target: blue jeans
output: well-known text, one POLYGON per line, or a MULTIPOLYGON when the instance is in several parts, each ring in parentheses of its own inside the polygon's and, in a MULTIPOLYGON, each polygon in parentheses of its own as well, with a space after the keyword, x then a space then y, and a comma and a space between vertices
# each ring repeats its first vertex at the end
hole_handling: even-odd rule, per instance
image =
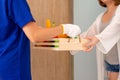
POLYGON ((105 62, 105 69, 108 71, 115 72, 119 72, 119 66, 120 68, 119 64, 113 65, 115 64, 111 64, 106 61, 105 62))

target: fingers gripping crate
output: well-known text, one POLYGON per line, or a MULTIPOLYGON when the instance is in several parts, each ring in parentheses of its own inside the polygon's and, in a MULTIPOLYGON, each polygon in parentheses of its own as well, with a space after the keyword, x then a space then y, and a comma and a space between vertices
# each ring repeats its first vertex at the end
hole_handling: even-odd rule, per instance
POLYGON ((88 42, 86 39, 72 38, 54 38, 54 39, 46 41, 36 43, 32 44, 34 45, 34 48, 40 49, 53 50, 63 51, 76 50, 85 50, 85 47, 82 45, 88 42))

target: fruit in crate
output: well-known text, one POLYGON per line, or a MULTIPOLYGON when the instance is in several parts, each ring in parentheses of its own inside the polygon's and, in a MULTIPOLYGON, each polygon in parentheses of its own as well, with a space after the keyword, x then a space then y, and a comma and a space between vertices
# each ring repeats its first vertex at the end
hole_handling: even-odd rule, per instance
POLYGON ((50 28, 51 26, 51 22, 48 18, 46 21, 46 28, 50 28))
POLYGON ((69 37, 65 34, 61 34, 57 36, 59 37, 57 38, 65 38, 69 37))

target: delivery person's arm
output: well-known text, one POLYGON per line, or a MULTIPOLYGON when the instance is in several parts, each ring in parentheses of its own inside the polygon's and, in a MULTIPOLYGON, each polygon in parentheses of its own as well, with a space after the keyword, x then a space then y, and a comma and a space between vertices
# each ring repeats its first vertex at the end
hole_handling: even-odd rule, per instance
POLYGON ((62 33, 66 34, 71 37, 74 37, 78 35, 78 33, 79 35, 81 31, 79 26, 71 24, 63 24, 53 28, 43 28, 39 26, 36 26, 38 25, 34 22, 30 22, 24 26, 23 29, 23 30, 29 39, 33 42, 37 42, 49 39, 54 37, 62 33))

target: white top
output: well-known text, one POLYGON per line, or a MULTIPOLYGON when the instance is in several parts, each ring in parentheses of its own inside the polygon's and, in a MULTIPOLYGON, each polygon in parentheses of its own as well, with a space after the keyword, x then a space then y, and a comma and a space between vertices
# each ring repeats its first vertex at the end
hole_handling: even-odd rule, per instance
MULTIPOLYGON (((116 43, 115 46, 107 53, 109 54, 104 54, 104 60, 111 64, 119 64, 118 56, 118 52, 117 45, 116 43)), ((101 20, 100 27, 100 32, 102 32, 106 27, 107 26, 109 25, 110 21, 106 23, 103 23, 101 20)))

